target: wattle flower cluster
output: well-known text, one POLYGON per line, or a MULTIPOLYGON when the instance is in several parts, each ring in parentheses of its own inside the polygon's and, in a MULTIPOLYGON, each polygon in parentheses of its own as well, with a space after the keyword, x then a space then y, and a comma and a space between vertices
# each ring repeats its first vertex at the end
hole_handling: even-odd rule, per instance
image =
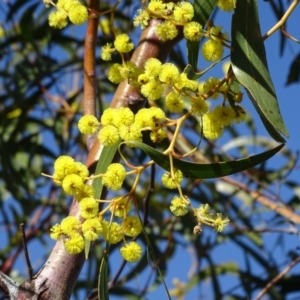
MULTIPOLYGON (((134 25, 139 26, 143 29, 147 27, 151 18, 158 18, 163 20, 163 22, 157 26, 155 30, 156 34, 160 40, 165 41, 174 39, 178 34, 178 28, 183 26, 183 34, 186 40, 194 42, 199 42, 202 36, 206 36, 209 40, 203 44, 202 51, 203 57, 208 61, 214 62, 221 59, 224 51, 223 46, 226 45, 224 41, 228 40, 228 35, 221 32, 222 27, 218 26, 216 27, 211 24, 207 24, 208 28, 207 32, 202 29, 205 24, 201 24, 193 20, 195 14, 193 4, 187 1, 181 1, 177 3, 170 2, 165 4, 162 0, 151 0, 147 7, 144 3, 143 9, 138 9, 138 14, 134 18, 134 25)), ((230 11, 235 8, 235 0, 219 0, 217 5, 221 10, 230 11)))
POLYGON ((148 130, 150 131, 150 137, 153 142, 161 142, 166 137, 166 133, 163 127, 165 124, 166 119, 165 114, 160 108, 154 107, 141 109, 135 116, 129 108, 122 107, 117 109, 113 108, 109 108, 104 111, 99 122, 94 116, 88 115, 83 116, 79 121, 78 127, 81 133, 86 135, 96 133, 101 124, 101 128, 98 135, 99 142, 105 146, 111 146, 122 140, 125 141, 142 141, 142 132, 148 130))
MULTIPOLYGON (((202 205, 198 208, 193 208, 188 197, 182 194, 181 186, 184 180, 181 170, 175 169, 171 163, 176 139, 184 120, 191 116, 199 120, 205 138, 216 139, 222 136, 225 127, 243 121, 246 112, 236 103, 242 102, 242 92, 231 90, 231 80, 228 76, 222 80, 212 77, 201 83, 196 78, 189 78, 188 70, 181 71, 172 63, 163 63, 156 58, 149 58, 142 68, 125 59, 125 54, 133 50, 134 46, 128 34, 116 34, 117 30, 111 30, 115 35, 115 41, 102 47, 101 58, 106 61, 111 60, 113 53, 117 52, 121 55, 122 63, 115 63, 108 69, 108 79, 113 83, 118 84, 125 80, 140 91, 140 93, 152 103, 152 108, 143 108, 135 114, 128 108, 107 108, 99 119, 92 115, 85 115, 79 120, 78 127, 81 133, 85 135, 96 134, 101 144, 109 147, 125 141, 128 146, 133 147, 132 141, 142 141, 143 131, 149 131, 152 142, 159 143, 167 137, 167 127, 177 126, 174 140, 164 153, 169 154, 171 169, 162 175, 162 184, 169 189, 178 189, 178 194, 171 200, 170 211, 176 216, 182 216, 192 211, 197 221, 193 232, 198 235, 201 231, 201 224, 207 224, 221 233, 230 221, 219 214, 213 215, 208 205, 202 205), (164 107, 172 114, 182 114, 176 119, 169 119, 163 110, 153 104, 158 100, 164 100, 164 107), (222 103, 210 109, 209 100, 215 100, 221 97, 222 103)), ((131 215, 132 201, 131 196, 135 191, 137 182, 135 182, 130 193, 108 200, 95 199, 95 190, 86 182, 98 176, 102 178, 102 183, 109 189, 115 191, 121 189, 126 175, 136 173, 139 180, 140 172, 151 164, 134 168, 129 173, 120 163, 112 163, 102 175, 90 176, 87 167, 68 156, 61 156, 56 161, 52 178, 67 194, 71 195, 79 202, 80 218, 71 215, 51 228, 51 238, 64 241, 65 249, 71 254, 81 253, 87 243, 101 238, 111 244, 115 244, 124 241, 124 245, 120 250, 122 257, 129 262, 136 262, 141 258, 142 248, 136 241, 126 242, 125 237, 137 237, 143 229, 139 216, 131 215), (108 204, 99 211, 99 203, 108 204), (108 222, 105 218, 108 211, 111 215, 108 222)), ((178 28, 182 28, 185 39, 192 42, 199 42, 202 37, 208 38, 202 47, 203 57, 208 61, 214 62, 221 59, 228 39, 221 26, 216 26, 211 22, 202 25, 193 20, 195 14, 193 4, 187 1, 171 2, 165 3, 161 0, 150 0, 147 6, 143 0, 143 9, 139 9, 133 21, 135 26, 147 27, 152 17, 163 20, 154 31, 161 41, 173 40, 178 34, 178 28), (206 25, 207 29, 202 28, 206 25)), ((88 19, 88 9, 77 0, 58 0, 56 4, 49 0, 44 0, 45 5, 54 5, 56 10, 49 14, 49 25, 58 28, 64 28, 69 23, 82 24, 88 19)), ((218 0, 218 8, 230 12, 235 6, 235 0, 218 0)))
MULTIPOLYGON (((82 222, 74 216, 69 216, 62 220, 61 224, 55 224, 50 230, 50 238, 57 240, 63 240, 66 251, 71 254, 77 254, 83 251, 85 243, 88 241, 94 241, 100 238, 112 244, 118 243, 125 239, 125 236, 132 237, 138 236, 142 230, 142 225, 140 219, 136 216, 126 216, 130 209, 130 205, 128 200, 126 206, 123 197, 112 201, 110 207, 113 213, 117 217, 121 217, 114 210, 114 206, 119 206, 119 210, 121 209, 122 205, 126 207, 122 211, 127 213, 122 215, 123 222, 109 222, 102 218, 102 214, 99 210, 99 201, 91 197, 82 199, 79 204, 80 208, 80 213, 83 220, 82 222)), ((136 262, 141 258, 142 252, 141 246, 137 242, 131 241, 120 248, 120 252, 124 259, 130 262, 136 262)))
MULTIPOLYGON (((61 224, 55 224, 50 230, 50 238, 57 240, 63 240, 66 251, 71 254, 77 254, 83 251, 86 241, 94 241, 102 237, 104 241, 114 244, 124 240, 125 242, 125 236, 132 237, 138 236, 142 230, 142 225, 140 219, 136 216, 129 215, 131 208, 130 198, 126 197, 120 197, 109 200, 99 200, 94 198, 94 189, 85 182, 89 179, 88 169, 84 165, 79 162, 75 162, 71 157, 65 156, 60 156, 55 162, 54 167, 53 180, 59 185, 61 185, 65 192, 74 196, 79 203, 81 220, 73 216, 69 216, 62 220, 61 224), (109 222, 103 219, 103 215, 109 209, 112 215, 123 220, 121 223, 115 222, 109 222), (108 206, 99 212, 99 202, 108 202, 108 206)), ((123 165, 116 163, 110 165, 104 174, 99 174, 102 178, 102 183, 112 190, 120 189, 126 176, 126 171, 123 165)), ((120 252, 124 259, 130 262, 134 262, 140 259, 142 252, 141 246, 137 243, 133 241, 126 243, 121 247, 120 252)))
POLYGON ((52 5, 56 7, 56 9, 50 13, 48 18, 50 26, 60 29, 65 28, 68 24, 68 19, 72 23, 76 25, 80 25, 86 22, 88 18, 88 12, 87 7, 77 0, 58 0, 55 5, 51 0, 43 0, 46 6, 52 5))
MULTIPOLYGON (((171 63, 162 64, 157 58, 149 58, 146 62, 143 70, 139 68, 139 72, 131 72, 128 78, 129 82, 135 82, 135 87, 138 83, 141 94, 149 100, 154 101, 164 97, 166 109, 173 113, 182 113, 186 108, 191 114, 202 118, 203 135, 207 138, 212 139, 216 139, 222 136, 224 128, 230 125, 234 122, 239 123, 245 119, 246 115, 243 109, 237 105, 224 105, 229 93, 236 104, 242 101, 242 93, 232 91, 225 81, 221 82, 218 78, 212 77, 208 78, 204 83, 200 83, 196 80, 190 80, 185 72, 180 73, 177 67, 171 63), (222 104, 209 111, 208 99, 214 100, 219 98, 222 95, 224 100, 222 104)), ((119 139, 120 136, 124 141, 131 140, 140 140, 141 136, 140 131, 146 129, 150 125, 145 123, 141 127, 137 126, 141 122, 135 122, 132 112, 124 108, 128 114, 128 122, 124 120, 120 122, 118 110, 109 108, 103 115, 101 119, 101 125, 111 125, 102 129, 99 134, 100 141, 105 145, 114 145, 119 139), (118 130, 119 124, 123 124, 122 130, 118 130), (126 132, 126 137, 123 132, 126 132)), ((125 78, 120 74, 121 65, 114 64, 109 71, 109 78, 114 82, 121 82, 125 78)), ((159 109, 153 107, 153 112, 159 114, 160 123, 154 123, 152 128, 160 125, 165 118, 164 113, 159 109)), ((166 136, 160 127, 160 131, 151 132, 152 139, 154 142, 163 140, 161 137, 157 138, 153 137, 160 133, 166 136)), ((138 120, 143 113, 143 109, 134 117, 138 120)), ((96 126, 97 122, 96 120, 90 123, 90 127, 96 126)), ((80 129, 82 133, 86 132, 83 128, 80 121, 80 129)), ((91 134, 88 128, 86 134, 91 134)), ((86 116, 85 118, 95 118, 86 116)), ((150 112, 149 116, 153 115, 150 112)))

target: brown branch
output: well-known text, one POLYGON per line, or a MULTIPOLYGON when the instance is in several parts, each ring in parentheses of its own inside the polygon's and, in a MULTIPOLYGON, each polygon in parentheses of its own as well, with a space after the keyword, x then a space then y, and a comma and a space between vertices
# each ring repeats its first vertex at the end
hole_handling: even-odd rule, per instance
POLYGON ((271 200, 261 192, 251 190, 248 186, 239 182, 228 177, 222 178, 222 180, 226 182, 227 182, 236 187, 248 193, 254 200, 258 202, 262 205, 269 208, 271 210, 283 216, 288 220, 294 223, 299 224, 300 224, 300 216, 294 212, 291 208, 281 203, 276 203, 271 200))
POLYGON ((255 299, 256 300, 258 300, 262 298, 272 287, 288 273, 296 264, 300 262, 300 256, 299 256, 291 262, 287 267, 274 278, 265 286, 257 296, 255 299))
MULTIPOLYGON (((28 244, 35 237, 43 230, 50 228, 50 220, 53 213, 53 205, 56 200, 56 196, 53 190, 53 184, 48 196, 50 208, 50 212, 48 204, 45 204, 41 207, 36 210, 33 216, 30 217, 29 225, 29 229, 26 233, 26 239, 28 244), (46 214, 46 216, 42 219, 42 214, 46 214), (39 226, 35 227, 36 224, 39 224, 39 226), (45 209, 47 212, 45 213, 45 209)), ((6 259, 0 268, 0 271, 5 274, 9 274, 15 262, 18 258, 22 250, 22 246, 23 245, 19 244, 14 253, 10 257, 6 259)))
POLYGON ((300 44, 300 40, 295 38, 295 37, 291 35, 285 30, 284 26, 282 26, 281 30, 283 35, 288 38, 297 43, 300 44))
MULTIPOLYGON (((89 7, 91 12, 89 16, 85 40, 84 53, 84 96, 83 100, 84 112, 85 116, 87 114, 96 116, 96 99, 97 95, 96 80, 96 68, 95 70, 96 62, 95 54, 97 39, 97 32, 99 21, 98 15, 92 12, 99 9, 99 0, 90 0, 89 7)), ((93 141, 93 136, 87 136, 86 141, 89 149, 93 141)))
POLYGON ((11 255, 10 256, 9 258, 5 259, 5 260, 2 265, 0 269, 0 271, 6 274, 8 274, 11 270, 13 265, 19 256, 22 251, 22 247, 20 244, 15 251, 15 253, 11 255))
POLYGON ((18 294, 19 287, 19 283, 16 282, 6 275, 4 273, 0 272, 0 291, 1 291, 10 299, 16 299, 16 298, 18 294))

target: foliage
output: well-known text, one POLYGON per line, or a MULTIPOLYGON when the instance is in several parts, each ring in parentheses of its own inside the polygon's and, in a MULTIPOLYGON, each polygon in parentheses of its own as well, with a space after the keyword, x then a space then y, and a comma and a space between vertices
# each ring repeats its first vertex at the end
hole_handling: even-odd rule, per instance
MULTIPOLYGON (((29 256, 34 262, 34 275, 40 270, 48 258, 47 265, 57 254, 54 249, 64 252, 64 259, 70 257, 58 242, 48 259, 53 244, 48 233, 58 238, 66 232, 52 226, 66 219, 64 227, 82 226, 67 215, 78 217, 82 211, 95 217, 87 207, 87 201, 80 202, 73 183, 65 189, 64 178, 55 177, 55 171, 69 167, 66 163, 52 172, 57 157, 68 155, 79 161, 85 161, 90 175, 84 175, 82 182, 93 181, 94 198, 99 200, 102 226, 97 240, 88 232, 79 249, 68 244, 76 270, 61 297, 79 299, 98 299, 105 299, 109 296, 137 299, 172 296, 178 299, 202 298, 209 284, 211 298, 227 299, 256 298, 261 290, 273 299, 284 299, 299 290, 299 273, 295 272, 283 277, 282 269, 300 261, 296 246, 288 244, 299 234, 296 224, 300 224, 298 183, 288 178, 298 159, 287 147, 277 146, 274 140, 283 143, 288 134, 279 109, 280 101, 277 97, 268 68, 264 42, 277 28, 265 35, 261 35, 256 0, 235 1, 195 0, 193 4, 194 16, 190 17, 190 5, 186 5, 186 17, 182 16, 177 6, 162 6, 166 11, 154 10, 154 6, 162 2, 121 1, 114 6, 107 2, 90 1, 88 26, 67 25, 68 20, 77 25, 85 22, 87 9, 75 1, 76 13, 65 10, 69 15, 56 28, 49 26, 49 10, 41 1, 16 1, 1 4, 3 18, 0 51, 0 115, 0 219, 3 235, 0 250, 1 272, 26 286, 27 275, 17 258, 22 257, 22 236, 18 224, 25 223, 29 256), (126 219, 126 214, 114 206, 125 195, 130 195, 131 204, 143 227, 124 244, 115 244, 110 237, 110 211, 126 219), (216 114, 217 100, 211 100, 217 93, 233 112, 230 122, 221 124, 213 133, 208 131, 207 111, 195 99, 213 103, 210 111, 216 114), (154 78, 155 61, 142 57, 155 52, 149 46, 147 54, 143 54, 144 35, 137 44, 142 30, 132 25, 133 21, 147 32, 147 28, 158 28, 157 53, 152 55, 163 62, 167 56, 170 60, 154 78), (257 125, 248 113, 241 130, 238 124, 231 125, 234 119, 246 113, 240 100, 245 90, 271 137, 257 137, 257 125), (128 105, 135 114, 133 123, 140 117, 137 138, 125 138, 121 131, 124 120, 118 121, 120 106, 128 105), (229 37, 209 19, 225 13, 219 9, 235 4, 229 37), (137 174, 136 178, 127 175, 124 182, 111 183, 107 169, 118 160, 125 164, 128 175, 137 174), (96 136, 83 137, 78 130, 78 120, 87 135, 95 132, 80 119, 83 114, 96 116, 93 126, 97 130, 100 123, 101 147, 96 136), (222 79, 211 79, 212 68, 221 67, 224 48, 230 55, 231 65, 222 79), (110 144, 104 131, 109 125, 118 128, 118 138, 110 144), (154 114, 154 125, 146 121, 151 112, 150 106, 160 107, 165 116, 158 120, 158 109, 154 114), (96 57, 94 61, 86 44, 93 34, 97 33, 95 43, 96 57), (170 91, 181 94, 184 106, 175 108, 170 91), (137 12, 142 6, 149 14, 149 21, 137 19, 137 12), (110 105, 113 123, 106 122, 104 110, 110 105), (203 57, 212 63, 206 70, 202 69, 203 57), (282 197, 274 189, 278 186, 286 191, 282 197), (270 241, 281 251, 279 256, 270 246, 270 241), (266 161, 277 152, 274 165, 266 161), (81 211, 68 193, 81 203, 81 211), (77 279, 85 258, 85 271, 77 279), (54 181, 42 175, 54 173, 54 181), (174 271, 179 264, 184 274, 174 271), (176 24, 171 24, 172 10, 176 24), (106 200, 115 200, 105 207, 106 200), (160 90, 159 84, 169 87, 160 90), (182 54, 186 44, 188 53, 182 54), (223 135, 217 142, 212 139, 223 135), (38 254, 33 245, 41 249, 38 254), (278 275, 278 279, 265 288, 278 275), (198 83, 208 77, 203 85, 198 83), (130 58, 136 65, 128 63, 130 58)), ((298 81, 297 64, 299 59, 296 55, 286 83, 298 81)), ((270 0, 272 10, 280 17, 287 11, 282 2, 277 6, 270 0)), ((57 267, 56 272, 63 273, 68 263, 57 267)), ((284 36, 279 49, 283 52, 285 40, 284 36)), ((57 24, 52 14, 50 25, 57 24)), ((43 291, 37 284, 34 291, 43 291)))

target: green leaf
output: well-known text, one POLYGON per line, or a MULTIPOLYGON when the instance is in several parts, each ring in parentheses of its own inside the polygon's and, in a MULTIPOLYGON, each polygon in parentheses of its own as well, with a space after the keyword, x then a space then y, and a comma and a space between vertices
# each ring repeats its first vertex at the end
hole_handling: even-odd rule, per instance
MULTIPOLYGON (((99 159, 97 165, 96 169, 95 174, 96 175, 103 173, 105 173, 108 167, 111 163, 115 155, 119 145, 119 143, 115 144, 115 145, 108 147, 107 146, 103 148, 99 159)), ((93 184, 92 185, 95 191, 95 198, 100 198, 103 189, 102 178, 97 178, 93 180, 93 184)))
POLYGON ((20 28, 23 39, 24 39, 33 45, 34 45, 33 40, 34 42, 32 34, 33 32, 33 28, 34 22, 31 21, 34 20, 34 14, 39 4, 40 3, 35 3, 26 8, 26 9, 20 20, 20 28))
POLYGON ((85 259, 88 259, 89 250, 90 250, 91 241, 84 239, 84 245, 85 259))
MULTIPOLYGON (((280 143, 280 145, 272 149, 256 155, 233 161, 226 162, 205 164, 193 163, 173 158, 173 166, 176 168, 181 170, 184 176, 194 178, 204 179, 215 178, 226 176, 240 172, 246 170, 259 164, 267 160, 278 152, 285 145, 280 143)), ((141 149, 149 155, 152 160, 157 164, 164 169, 168 171, 170 170, 170 162, 168 156, 143 143, 135 141, 130 141, 130 144, 133 144, 141 149)))
POLYGON ((236 4, 236 8, 232 18, 232 49, 231 56, 233 72, 240 83, 245 87, 254 106, 261 118, 269 134, 278 142, 285 142, 279 132, 288 137, 289 135, 280 112, 274 87, 268 68, 264 45, 260 30, 258 13, 256 0, 238 0, 236 4))
MULTIPOLYGON (((9 10, 6 17, 6 21, 13 20, 14 17, 20 13, 20 10, 26 10, 29 8, 27 7, 24 9, 23 5, 24 6, 28 5, 28 1, 18 0, 19 1, 15 1, 9 5, 9 10)), ((36 2, 35 6, 37 4, 41 1, 30 1, 32 2, 36 2)))
POLYGON ((107 256, 104 252, 104 255, 101 262, 99 275, 98 290, 98 298, 102 300, 109 300, 108 289, 108 267, 107 256))
MULTIPOLYGON (((199 23, 204 27, 216 5, 218 1, 219 0, 195 0, 193 4, 194 10, 194 16, 193 21, 195 21, 199 23)), ((188 57, 188 63, 192 66, 194 70, 197 70, 198 58, 199 50, 200 46, 200 42, 195 42, 187 41, 188 57)))
POLYGON ((286 85, 288 85, 292 83, 299 82, 300 78, 300 54, 298 54, 294 59, 290 67, 290 68, 286 85))

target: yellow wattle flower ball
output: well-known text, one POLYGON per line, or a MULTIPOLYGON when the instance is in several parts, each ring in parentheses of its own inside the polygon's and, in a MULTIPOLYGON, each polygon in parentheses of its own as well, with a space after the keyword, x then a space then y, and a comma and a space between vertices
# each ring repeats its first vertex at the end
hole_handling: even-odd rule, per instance
POLYGON ((116 49, 112 48, 112 44, 110 43, 108 43, 102 47, 101 51, 101 55, 100 55, 103 60, 108 61, 112 59, 112 54, 115 50, 116 49))
POLYGON ((221 232, 226 228, 224 227, 228 226, 230 221, 228 217, 223 218, 222 214, 221 213, 217 213, 217 216, 214 222, 215 223, 214 226, 217 232, 221 232))
POLYGON ((74 174, 75 174, 79 176, 85 181, 89 175, 89 173, 88 169, 83 163, 79 162, 75 162, 74 165, 74 174))
MULTIPOLYGON (((219 84, 221 80, 215 77, 209 77, 204 83, 202 87, 204 93, 209 93, 213 88, 214 90, 215 86, 219 84)), ((219 98, 220 94, 217 89, 210 97, 210 98, 215 100, 219 98)))
POLYGON ((156 58, 149 58, 145 63, 144 67, 144 71, 146 75, 147 75, 149 79, 157 79, 159 76, 161 71, 162 63, 156 58))
POLYGON ((127 141, 140 141, 142 140, 142 136, 141 127, 138 125, 140 124, 134 124, 130 125, 121 125, 119 129, 119 133, 122 140, 127 141))
POLYGON ((131 51, 134 47, 134 44, 130 42, 130 38, 127 34, 123 33, 125 34, 119 34, 116 38, 114 42, 114 45, 117 51, 122 53, 126 53, 131 51))
POLYGON ((67 19, 67 15, 63 10, 59 9, 55 11, 53 11, 51 12, 48 17, 49 26, 56 28, 61 29, 67 26, 68 22, 67 19))
POLYGON ((196 91, 198 88, 199 83, 198 82, 197 80, 192 80, 188 78, 186 73, 182 72, 184 73, 181 73, 178 80, 176 84, 176 88, 181 90, 184 89, 188 89, 192 91, 196 91))
POLYGON ((61 225, 60 224, 56 224, 50 228, 50 238, 56 240, 58 240, 63 237, 64 234, 61 228, 61 225))
POLYGON ((142 254, 142 249, 140 245, 138 243, 134 242, 130 242, 130 243, 124 245, 120 250, 121 255, 124 259, 125 260, 129 262, 136 262, 141 258, 142 254))
MULTIPOLYGON (((58 0, 56 4, 56 7, 61 9, 65 11, 67 13, 68 13, 71 7, 77 4, 80 4, 78 0, 58 0)), ((51 1, 49 1, 50 3, 48 4, 51 4, 51 1)))
POLYGON ((197 22, 188 22, 183 28, 183 32, 184 36, 187 40, 194 41, 199 41, 202 35, 202 25, 197 22))
POLYGON ((220 125, 218 120, 216 120, 214 113, 211 111, 203 116, 202 121, 203 119, 203 134, 207 139, 211 139, 214 140, 222 136, 223 134, 223 129, 220 125))
POLYGON ((82 117, 81 117, 78 123, 78 127, 80 132, 84 135, 90 135, 95 133, 98 129, 100 123, 99 122, 97 118, 93 115, 86 115, 82 117))
POLYGON ((95 199, 93 198, 85 198, 81 200, 79 204, 80 210, 80 215, 85 219, 91 219, 97 216, 98 210, 99 210, 99 206, 95 199))
POLYGON ((229 12, 234 9, 236 4, 236 0, 219 0, 217 4, 220 9, 225 11, 229 12))
POLYGON ((222 58, 224 50, 222 44, 213 40, 209 40, 205 42, 202 48, 202 53, 204 58, 208 61, 214 62, 222 58))
POLYGON ((95 191, 93 187, 87 184, 84 184, 83 188, 76 193, 75 196, 76 199, 79 203, 82 199, 86 198, 90 198, 90 197, 94 198, 95 194, 95 191))
POLYGON ((103 174, 102 181, 103 185, 104 185, 113 190, 117 190, 121 188, 124 180, 126 176, 126 171, 123 165, 122 165, 118 163, 111 163, 113 164, 109 165, 105 174, 103 174))
POLYGON ((86 240, 93 241, 99 238, 99 236, 102 232, 102 225, 99 219, 97 218, 91 218, 93 219, 89 219, 82 223, 82 231, 83 235, 86 240))
POLYGON ((162 0, 151 0, 148 5, 148 9, 149 9, 154 12, 162 12, 165 8, 165 2, 164 4, 162 0))
POLYGON ((164 89, 163 85, 159 82, 155 80, 151 79, 145 84, 141 86, 141 94, 149 100, 153 100, 151 101, 157 100, 162 96, 164 89))
POLYGON ((131 203, 129 198, 126 197, 118 200, 113 199, 113 205, 111 205, 110 210, 116 217, 124 218, 129 212, 131 208, 131 203))
POLYGON ((167 134, 166 130, 165 130, 161 128, 155 131, 152 131, 150 134, 150 139, 155 143, 159 143, 163 141, 167 136, 167 134))
POLYGON ((114 117, 117 113, 117 110, 118 109, 109 107, 110 108, 105 109, 102 114, 101 119, 101 125, 103 126, 110 125, 114 125, 114 117))
POLYGON ((77 254, 83 251, 84 247, 84 240, 82 236, 78 233, 77 234, 71 237, 71 238, 64 241, 65 250, 70 254, 77 254))
POLYGON ((117 84, 123 81, 124 79, 121 74, 120 71, 122 67, 123 66, 117 63, 111 66, 108 71, 108 79, 112 82, 117 84))
POLYGON ((183 179, 183 175, 181 171, 181 170, 177 169, 179 170, 174 170, 174 178, 172 178, 171 173, 164 173, 162 177, 162 182, 164 186, 170 189, 175 189, 181 183, 183 179))
POLYGON ((178 31, 175 25, 169 21, 165 21, 160 24, 158 24, 155 30, 155 32, 159 39, 163 41, 171 40, 175 38, 177 36, 178 32, 178 31))
POLYGON ((118 128, 123 125, 124 125, 128 126, 133 124, 134 122, 134 115, 132 111, 127 107, 121 107, 117 109, 116 109, 113 115, 113 125, 118 128))
POLYGON ((64 218, 61 223, 60 225, 60 229, 65 235, 72 236, 77 234, 81 226, 81 224, 79 220, 74 216, 69 216, 65 218, 64 218))
POLYGON ((188 213, 188 211, 187 207, 189 203, 189 201, 188 197, 184 196, 185 197, 176 196, 172 199, 170 207, 170 211, 176 216, 182 216, 188 213))
POLYGON ((178 68, 173 64, 171 63, 166 63, 162 65, 161 72, 159 76, 159 80, 164 83, 166 84, 175 85, 178 81, 180 77, 178 68))
POLYGON ((184 23, 185 23, 191 20, 194 16, 194 10, 193 6, 190 2, 184 1, 183 2, 179 2, 175 7, 173 13, 174 19, 179 22, 184 23))
POLYGON ((123 233, 121 225, 115 222, 110 223, 104 220, 103 220, 101 224, 102 224, 102 229, 103 229, 102 233, 104 241, 107 241, 112 244, 115 244, 121 241, 123 237, 123 233))
POLYGON ((170 112, 177 113, 181 113, 185 107, 185 103, 183 99, 180 94, 174 91, 172 91, 166 96, 165 101, 166 107, 170 112))
POLYGON ((235 112, 231 106, 225 106, 221 105, 216 107, 215 108, 213 112, 216 119, 219 120, 219 123, 222 127, 230 125, 234 120, 235 118, 235 112))
POLYGON ((200 96, 199 98, 193 99, 192 98, 191 105, 191 110, 192 114, 199 116, 202 116, 206 114, 209 108, 207 101, 203 100, 200 96))
POLYGON ((138 15, 135 15, 133 19, 133 24, 136 28, 139 24, 141 27, 141 29, 145 29, 148 25, 150 18, 150 16, 148 12, 144 10, 140 9, 137 10, 138 15))
POLYGON ((63 179, 62 184, 63 189, 66 193, 74 196, 74 195, 84 187, 84 183, 83 179, 79 176, 75 174, 71 174, 69 175, 68 175, 63 179))
POLYGON ((83 5, 78 3, 70 7, 68 14, 69 18, 72 23, 76 25, 80 25, 87 21, 88 17, 88 12, 87 8, 83 5))
POLYGON ((100 130, 98 135, 98 139, 102 145, 107 146, 112 146, 116 144, 119 140, 119 131, 115 126, 111 125, 106 125, 100 130))
POLYGON ((124 232, 127 236, 133 237, 136 236, 140 234, 142 230, 142 225, 140 219, 136 216, 127 216, 125 220, 124 218, 123 228, 124 232))

